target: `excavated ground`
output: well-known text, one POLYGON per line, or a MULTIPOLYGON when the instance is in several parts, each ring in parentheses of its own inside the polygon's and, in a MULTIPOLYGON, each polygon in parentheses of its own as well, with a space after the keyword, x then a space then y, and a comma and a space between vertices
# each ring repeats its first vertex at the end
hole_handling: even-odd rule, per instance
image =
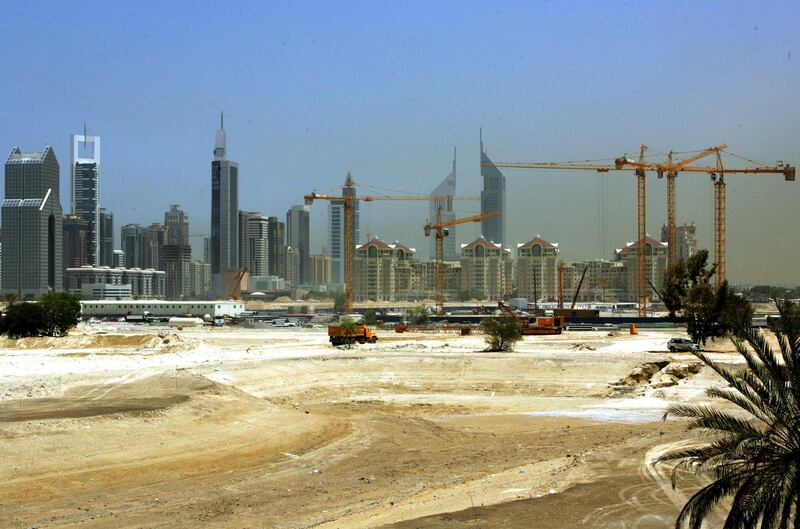
MULTIPOLYGON (((279 330, 189 329, 179 332, 121 325, 104 325, 84 329, 60 340, 0 341, 0 527, 47 527, 116 528, 273 528, 630 527, 671 528, 680 505, 697 483, 687 479, 673 492, 666 471, 647 463, 661 450, 686 436, 681 421, 661 421, 666 404, 676 401, 702 401, 705 388, 720 381, 686 354, 669 354, 664 347, 675 331, 643 332, 635 336, 587 332, 548 337, 526 337, 513 354, 484 353, 481 337, 382 333, 378 344, 338 350, 327 345, 324 330, 279 330)), ((717 344, 715 357, 734 362, 730 344, 717 344)))

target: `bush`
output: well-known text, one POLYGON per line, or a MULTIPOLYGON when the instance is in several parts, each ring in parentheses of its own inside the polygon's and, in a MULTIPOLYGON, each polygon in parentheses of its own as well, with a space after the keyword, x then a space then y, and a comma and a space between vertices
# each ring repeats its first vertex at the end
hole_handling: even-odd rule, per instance
POLYGON ((38 304, 44 309, 45 319, 45 325, 44 334, 48 336, 65 336, 72 327, 76 326, 79 320, 81 308, 80 303, 76 297, 69 293, 65 292, 51 292, 42 297, 38 304))
POLYGON ((375 311, 371 309, 369 309, 364 312, 362 322, 366 325, 377 325, 378 322, 375 311))
POLYGON ((428 320, 428 312, 426 307, 421 306, 410 309, 409 314, 409 321, 414 325, 421 325, 425 324, 428 320))
POLYGON ((46 328, 46 318, 45 311, 41 304, 24 302, 11 305, 7 308, 3 321, 2 330, 10 338, 14 339, 19 338, 40 336, 43 335, 46 328))
POLYGON ((481 322, 481 326, 485 335, 485 339, 488 345, 487 351, 493 352, 504 351, 512 351, 515 343, 522 339, 522 331, 521 324, 514 318, 507 315, 497 318, 486 318, 481 322))
POLYGON ((52 292, 42 297, 39 302, 31 303, 15 303, 7 308, 0 329, 0 333, 6 334, 11 338, 16 338, 36 336, 65 336, 70 329, 78 324, 81 308, 78 299, 74 296, 65 292, 52 292))

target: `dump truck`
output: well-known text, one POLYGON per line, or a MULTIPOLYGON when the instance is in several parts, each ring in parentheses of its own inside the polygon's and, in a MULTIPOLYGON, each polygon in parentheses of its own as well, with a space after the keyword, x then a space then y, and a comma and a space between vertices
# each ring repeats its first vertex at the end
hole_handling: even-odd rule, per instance
POLYGON ((377 335, 368 327, 358 322, 355 326, 355 330, 352 334, 344 331, 340 325, 336 324, 332 324, 328 326, 328 330, 329 340, 332 345, 336 346, 355 343, 376 343, 378 339, 377 335))

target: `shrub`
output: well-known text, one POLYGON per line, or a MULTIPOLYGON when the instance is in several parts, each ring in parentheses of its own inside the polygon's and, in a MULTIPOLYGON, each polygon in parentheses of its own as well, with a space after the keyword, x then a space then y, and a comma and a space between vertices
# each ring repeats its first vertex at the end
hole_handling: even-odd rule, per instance
POLYGON ((76 326, 79 320, 81 308, 80 303, 76 297, 69 293, 65 292, 51 292, 42 297, 39 303, 44 311, 45 317, 45 325, 43 333, 48 336, 65 336, 72 327, 76 326))
POLYGON ((19 338, 40 336, 43 335, 46 328, 46 317, 44 309, 40 303, 16 303, 8 307, 5 314, 3 326, 3 331, 10 338, 19 338))
POLYGON ((522 338, 522 329, 520 323, 514 318, 507 315, 496 318, 486 318, 481 322, 481 326, 485 335, 485 339, 488 345, 487 351, 493 352, 504 351, 512 351, 515 343, 522 338))

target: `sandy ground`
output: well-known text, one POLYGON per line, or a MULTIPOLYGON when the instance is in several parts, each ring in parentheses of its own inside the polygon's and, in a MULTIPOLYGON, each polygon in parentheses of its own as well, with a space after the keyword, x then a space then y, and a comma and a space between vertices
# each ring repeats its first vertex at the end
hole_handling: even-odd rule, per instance
MULTIPOLYGON (((678 331, 644 331, 635 336, 580 331, 552 337, 526 337, 513 354, 484 353, 481 336, 380 333, 380 343, 339 350, 328 346, 324 330, 165 329, 106 324, 80 329, 64 339, 0 340, 0 527, 164 528, 215 528, 620 527, 667 528, 696 483, 688 480, 673 492, 666 471, 647 464, 659 451, 686 437, 681 421, 660 419, 671 401, 703 401, 705 388, 720 381, 705 368, 695 367, 691 355, 667 353, 666 341, 678 331)), ((728 343, 714 345, 720 360, 735 361, 728 343)))

